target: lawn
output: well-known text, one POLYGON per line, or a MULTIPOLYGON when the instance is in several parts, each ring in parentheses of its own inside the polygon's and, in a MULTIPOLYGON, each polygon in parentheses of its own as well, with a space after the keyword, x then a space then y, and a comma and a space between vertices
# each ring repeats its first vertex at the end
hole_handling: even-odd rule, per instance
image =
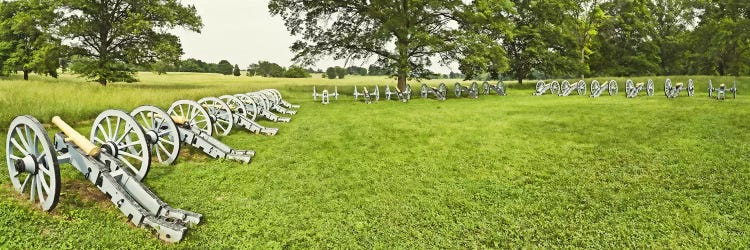
MULTIPOLYGON (((452 94, 454 80, 447 80, 450 95, 447 101, 417 98, 407 103, 382 100, 371 105, 352 101, 352 85, 366 86, 392 84, 394 80, 383 77, 349 77, 343 80, 311 79, 271 79, 183 73, 160 75, 140 73, 141 83, 102 86, 65 75, 58 80, 33 76, 32 81, 0 80, 0 138, 5 139, 8 124, 17 115, 30 114, 47 124, 53 115, 59 115, 86 135, 96 114, 110 107, 129 111, 146 103, 166 109, 173 101, 277 88, 289 102, 302 105, 290 124, 260 123, 281 129, 277 136, 254 135, 237 129, 219 140, 238 149, 253 149, 258 153, 250 165, 204 158, 199 152, 186 148, 173 166, 154 164, 145 183, 161 198, 174 207, 204 214, 204 222, 190 230, 183 241, 172 245, 160 241, 146 229, 133 227, 108 199, 70 165, 61 165, 63 187, 60 204, 50 213, 40 211, 12 189, 7 171, 0 171, 0 249, 69 248, 465 248, 579 247, 584 248, 746 248, 750 242, 750 100, 744 91, 750 88, 750 78, 738 78, 739 97, 721 101, 707 98, 707 76, 696 76, 696 97, 664 98, 662 77, 655 77, 656 96, 625 99, 623 78, 617 78, 621 89, 618 97, 532 96, 534 80, 521 85, 509 84, 508 96, 482 96, 478 99, 455 98, 452 94), (312 84, 321 89, 339 86, 340 99, 326 106, 311 100, 312 84)), ((734 79, 714 77, 714 86, 734 79)), ((673 77, 673 82, 686 81, 687 77, 673 77)), ((60 131, 46 124, 49 133, 60 131)), ((429 80, 434 87, 442 80, 429 80)))

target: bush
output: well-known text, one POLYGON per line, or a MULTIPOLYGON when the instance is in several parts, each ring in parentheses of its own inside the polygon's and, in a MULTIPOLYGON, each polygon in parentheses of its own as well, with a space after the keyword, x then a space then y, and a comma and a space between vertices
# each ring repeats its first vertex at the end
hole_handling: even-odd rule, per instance
POLYGON ((336 69, 332 67, 328 67, 330 68, 327 68, 326 73, 325 75, 330 79, 336 79, 337 73, 336 69))
POLYGON ((233 75, 236 76, 240 76, 241 74, 240 70, 237 64, 235 64, 233 70, 233 75))
POLYGON ((302 67, 294 65, 291 65, 284 73, 284 77, 289 78, 306 78, 311 77, 309 72, 305 69, 302 67))
POLYGON ((334 68, 336 69, 335 70, 336 74, 337 75, 339 79, 344 79, 344 78, 347 74, 347 70, 344 68, 338 66, 334 68))

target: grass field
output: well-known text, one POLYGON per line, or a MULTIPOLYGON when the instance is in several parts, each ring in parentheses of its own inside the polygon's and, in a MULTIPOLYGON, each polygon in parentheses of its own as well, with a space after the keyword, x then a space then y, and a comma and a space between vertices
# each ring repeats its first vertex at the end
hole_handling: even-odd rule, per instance
MULTIPOLYGON (((221 141, 239 149, 253 149, 258 153, 250 165, 207 159, 187 148, 174 166, 153 165, 145 184, 172 206, 204 214, 204 220, 178 244, 164 244, 148 231, 134 226, 90 183, 70 165, 61 165, 63 187, 60 205, 50 213, 40 211, 12 189, 6 169, 0 172, 0 248, 20 249, 53 248, 327 248, 518 248, 522 247, 627 248, 746 248, 750 242, 750 100, 744 91, 750 88, 750 78, 737 78, 740 92, 736 100, 717 101, 706 97, 707 76, 696 76, 696 96, 669 100, 663 96, 663 77, 655 77, 657 94, 653 97, 624 98, 623 78, 616 78, 621 86, 619 96, 585 97, 531 96, 533 84, 510 85, 509 96, 482 96, 476 99, 450 97, 446 102, 417 98, 407 103, 384 101, 369 105, 351 100, 352 85, 393 84, 393 80, 382 77, 352 77, 343 80, 311 79, 273 79, 173 73, 159 76, 141 72, 139 84, 113 84, 104 88, 67 75, 58 80, 35 77, 32 81, 0 80, 0 138, 5 139, 8 124, 16 115, 32 114, 45 123, 58 114, 86 134, 97 113, 109 108, 128 110, 145 103, 167 108, 173 101, 277 87, 289 102, 303 105, 289 124, 261 123, 281 129, 279 135, 271 137, 255 135, 237 129, 221 141), (320 90, 337 84, 343 96, 326 106, 311 100, 312 84, 320 90)), ((714 85, 734 79, 713 77, 714 85)), ((687 77, 673 77, 673 82, 686 81, 687 77)), ((445 80, 451 92, 454 80, 445 80)), ((49 133, 60 131, 47 125, 49 133)), ((440 79, 428 82, 435 87, 440 79)))

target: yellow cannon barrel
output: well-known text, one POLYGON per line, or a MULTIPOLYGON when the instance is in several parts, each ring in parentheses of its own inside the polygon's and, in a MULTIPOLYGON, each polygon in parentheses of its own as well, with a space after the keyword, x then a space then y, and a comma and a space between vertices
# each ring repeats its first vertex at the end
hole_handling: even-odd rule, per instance
POLYGON ((71 127, 64 121, 58 116, 54 116, 52 119, 52 123, 58 127, 68 138, 67 139, 68 141, 72 141, 75 145, 82 149, 87 155, 92 156, 96 156, 100 153, 100 148, 96 146, 92 143, 84 136, 79 133, 71 127))

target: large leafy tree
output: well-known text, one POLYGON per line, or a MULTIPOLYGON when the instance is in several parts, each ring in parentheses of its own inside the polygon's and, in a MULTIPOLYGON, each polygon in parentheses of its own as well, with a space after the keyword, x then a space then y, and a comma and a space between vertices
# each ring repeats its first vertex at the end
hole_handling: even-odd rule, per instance
MULTIPOLYGON (((568 32, 561 28, 567 19, 574 18, 569 15, 562 15, 563 11, 573 8, 574 4, 573 0, 553 0, 543 1, 521 0, 483 0, 474 2, 479 8, 478 13, 489 13, 493 16, 482 22, 487 24, 487 30, 474 35, 480 37, 482 33, 490 34, 496 43, 504 48, 510 63, 509 73, 517 79, 519 84, 535 70, 553 75, 568 74, 577 71, 577 66, 575 58, 574 41, 568 32)), ((498 57, 490 61, 499 61, 498 57)), ((474 48, 481 48, 481 46, 474 46, 474 48)), ((487 55, 499 54, 495 52, 487 55)))
POLYGON ((270 0, 268 7, 271 14, 281 16, 287 28, 292 35, 300 37, 290 48, 296 53, 295 60, 304 64, 312 64, 322 56, 331 56, 335 59, 345 59, 349 60, 377 58, 378 64, 391 69, 396 73, 399 88, 404 89, 407 78, 425 76, 434 58, 440 58, 440 62, 449 62, 455 55, 456 34, 460 31, 456 18, 465 5, 461 0, 380 0, 358 1, 338 1, 328 0, 320 1, 270 0))
POLYGON ((602 22, 606 17, 600 7, 600 3, 606 0, 575 0, 575 4, 573 8, 563 12, 575 18, 565 19, 564 27, 568 28, 575 42, 575 46, 578 62, 578 70, 582 78, 590 72, 589 57, 592 53, 593 39, 597 34, 602 22))
POLYGON ((100 0, 96 1, 84 0, 61 0, 62 10, 66 13, 60 30, 63 37, 72 41, 71 46, 75 48, 74 52, 79 56, 71 68, 79 74, 89 79, 93 79, 105 86, 107 82, 118 81, 130 82, 135 81, 133 65, 148 65, 156 61, 162 61, 168 63, 177 63, 182 52, 179 38, 167 31, 176 27, 182 27, 199 33, 202 26, 201 19, 193 5, 183 5, 179 0, 100 0))
POLYGON ((687 65, 688 51, 687 43, 688 27, 693 26, 694 8, 688 4, 688 0, 652 0, 650 9, 653 14, 655 34, 653 37, 655 44, 658 48, 659 52, 659 60, 660 73, 666 75, 683 74, 687 73, 687 65))
POLYGON ((650 0, 630 0, 628 1, 610 1, 602 3, 600 7, 608 18, 604 20, 595 38, 595 53, 591 55, 591 68, 594 73, 600 75, 628 76, 633 75, 651 75, 660 73, 659 61, 660 63, 659 49, 653 38, 656 34, 653 24, 653 18, 650 8, 650 0))
POLYGON ((57 77, 61 47, 61 42, 52 35, 54 31, 52 28, 59 17, 55 11, 56 1, 42 0, 20 0, 0 3, 0 68, 3 73, 15 72, 19 70, 23 72, 23 78, 27 81, 31 72, 57 77))
POLYGON ((698 8, 702 14, 698 26, 692 34, 692 49, 695 53, 692 60, 696 66, 696 73, 727 75, 741 75, 750 73, 750 29, 750 4, 745 0, 706 0, 699 3, 698 8))

